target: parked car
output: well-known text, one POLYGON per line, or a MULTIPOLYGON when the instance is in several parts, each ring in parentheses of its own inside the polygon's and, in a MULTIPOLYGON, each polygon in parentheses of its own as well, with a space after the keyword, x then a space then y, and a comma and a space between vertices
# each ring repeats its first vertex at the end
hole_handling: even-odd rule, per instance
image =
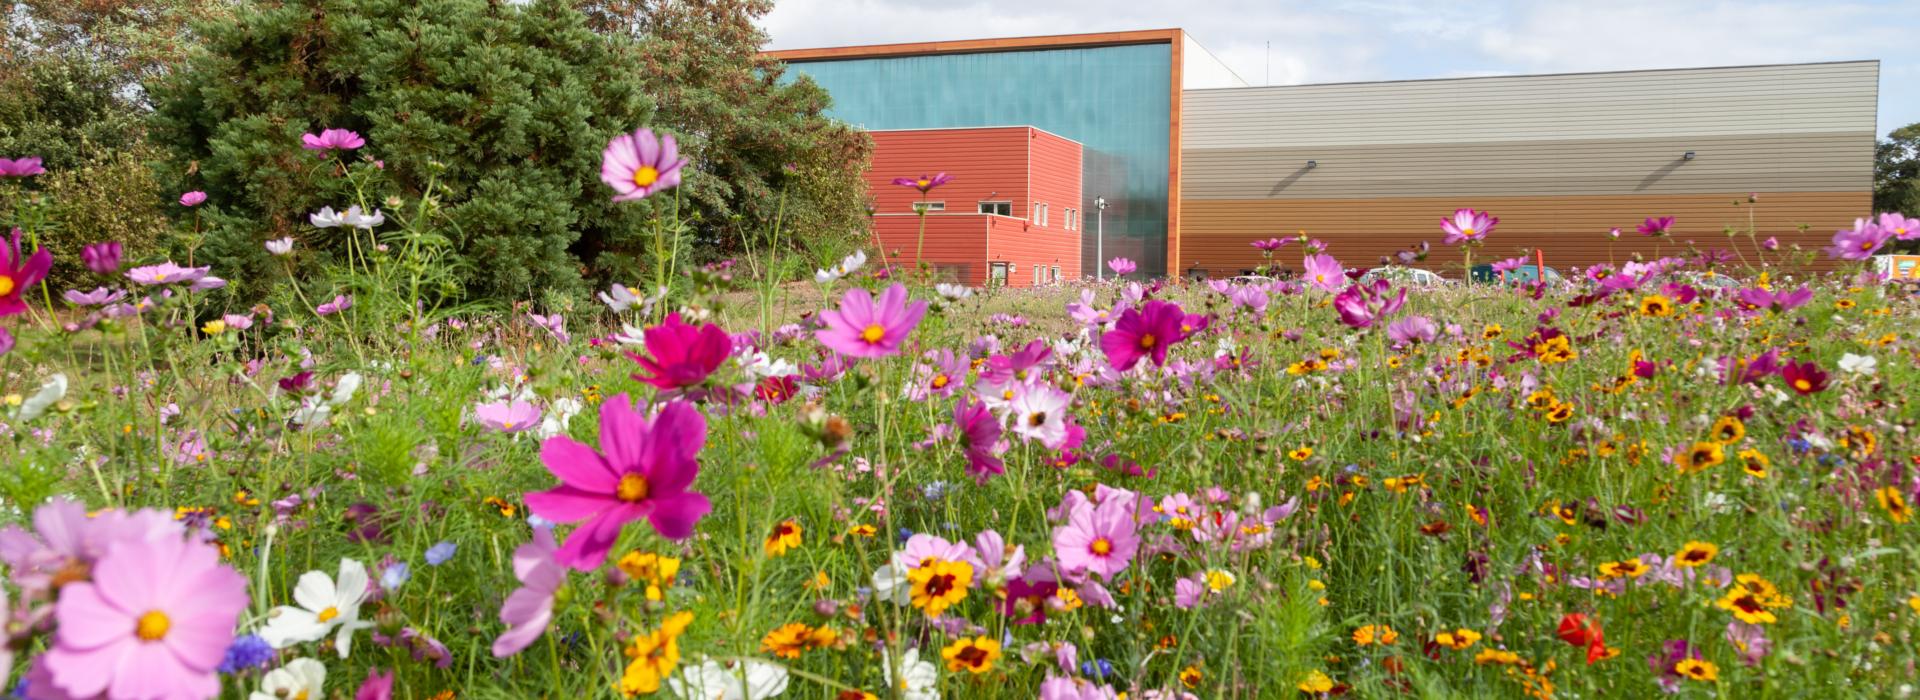
POLYGON ((1412 286, 1431 287, 1445 286, 1453 283, 1436 272, 1424 269, 1398 266, 1375 267, 1360 277, 1359 282, 1367 285, 1378 279, 1384 279, 1397 284, 1412 286))
POLYGON ((1730 276, 1709 271, 1688 271, 1676 272, 1675 279, 1695 287, 1721 289, 1736 288, 1742 283, 1737 279, 1730 276))
MULTIPOLYGON (((1472 270, 1472 280, 1477 283, 1496 283, 1517 284, 1528 283, 1540 279, 1540 266, 1528 264, 1502 274, 1493 272, 1491 265, 1475 265, 1472 270)), ((1551 283, 1558 283, 1565 279, 1559 272, 1550 267, 1545 267, 1545 280, 1551 283)))

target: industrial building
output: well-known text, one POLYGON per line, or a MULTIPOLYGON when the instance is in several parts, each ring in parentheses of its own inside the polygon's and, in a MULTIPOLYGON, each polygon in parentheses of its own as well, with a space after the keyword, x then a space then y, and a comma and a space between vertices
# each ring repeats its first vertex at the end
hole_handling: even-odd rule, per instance
POLYGON ((892 178, 947 170, 955 182, 926 196, 942 205, 927 215, 927 261, 973 283, 1035 284, 1053 280, 1052 266, 1091 277, 1103 258, 1129 257, 1144 275, 1239 275, 1262 261, 1251 241, 1307 233, 1348 264, 1367 266, 1381 256, 1428 240, 1436 247, 1428 268, 1457 275, 1458 254, 1440 245, 1439 221, 1459 207, 1489 210, 1501 220, 1480 256, 1491 258, 1538 250, 1554 268, 1653 254, 1656 242, 1633 233, 1645 217, 1675 217, 1661 252, 1730 247, 1726 229, 1755 227, 1787 247, 1815 248, 1870 209, 1880 65, 1873 61, 1251 87, 1182 30, 1169 30, 778 51, 771 54, 825 87, 835 100, 830 115, 874 132, 873 184, 876 229, 886 250, 900 252, 900 221, 918 221, 918 192, 890 185, 892 178), (1077 171, 1036 176, 1010 164, 1037 158, 1015 135, 1079 149, 1077 171), (1048 176, 1077 182, 1075 195, 1042 183, 1048 176), (1625 232, 1616 243, 1606 233, 1617 226, 1625 232))

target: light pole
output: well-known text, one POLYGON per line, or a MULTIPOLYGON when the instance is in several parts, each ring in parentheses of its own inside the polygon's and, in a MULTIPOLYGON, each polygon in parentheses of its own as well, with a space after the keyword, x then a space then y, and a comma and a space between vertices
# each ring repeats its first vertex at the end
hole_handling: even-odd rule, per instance
POLYGON ((1096 197, 1095 204, 1097 212, 1096 267, 1097 279, 1104 281, 1104 252, 1103 248, 1104 238, 1104 211, 1107 207, 1107 202, 1104 197, 1096 197))

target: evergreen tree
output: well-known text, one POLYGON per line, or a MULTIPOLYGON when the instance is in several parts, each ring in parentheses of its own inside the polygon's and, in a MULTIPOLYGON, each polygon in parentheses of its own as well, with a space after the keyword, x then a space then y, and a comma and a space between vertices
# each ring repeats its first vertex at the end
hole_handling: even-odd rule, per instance
POLYGON ((583 270, 574 252, 611 249, 638 232, 657 201, 615 206, 598 178, 600 153, 611 136, 648 123, 653 107, 622 43, 592 31, 583 12, 561 0, 538 0, 520 5, 488 0, 290 0, 243 9, 230 23, 205 27, 206 51, 150 89, 156 106, 152 135, 172 153, 180 190, 201 189, 210 193, 200 260, 214 260, 241 285, 266 276, 265 240, 291 235, 322 249, 334 241, 306 225, 307 215, 323 207, 384 206, 378 197, 390 192, 419 197, 437 177, 444 234, 454 245, 453 263, 468 289, 503 299, 525 299, 544 289, 578 291, 583 270), (354 129, 368 142, 354 157, 380 160, 379 178, 368 191, 354 191, 329 160, 302 149, 300 136, 326 128, 354 129))
POLYGON ((695 249, 710 258, 739 253, 749 240, 793 250, 832 249, 821 245, 828 236, 855 242, 865 241, 866 211, 862 173, 871 144, 865 133, 823 115, 831 100, 823 89, 805 77, 787 79, 784 64, 760 54, 767 37, 753 22, 773 8, 772 0, 582 0, 595 28, 608 35, 633 38, 631 65, 658 106, 655 124, 680 135, 681 149, 695 164, 683 188, 697 222, 693 233, 702 239, 695 249), (785 233, 777 240, 767 240, 777 227, 785 233))

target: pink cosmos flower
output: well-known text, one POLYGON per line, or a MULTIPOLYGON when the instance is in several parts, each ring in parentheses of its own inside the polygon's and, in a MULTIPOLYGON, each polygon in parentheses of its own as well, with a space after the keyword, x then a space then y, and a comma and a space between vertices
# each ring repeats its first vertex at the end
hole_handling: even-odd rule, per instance
POLYGON ((77 501, 57 498, 34 509, 32 533, 14 524, 0 531, 0 560, 5 562, 15 583, 27 593, 45 592, 59 573, 85 572, 114 545, 125 539, 184 535, 184 529, 171 515, 157 510, 109 511, 90 517, 85 506, 77 501))
POLYGON ((927 175, 923 174, 915 178, 900 177, 891 181, 894 185, 913 188, 924 194, 935 188, 951 182, 952 178, 946 173, 942 172, 934 175, 927 175))
POLYGON ((556 557, 558 550, 551 527, 534 528, 532 541, 519 546, 513 553, 514 576, 523 584, 506 598, 498 617, 510 627, 492 644, 492 654, 497 657, 506 657, 518 654, 543 635, 551 622, 554 596, 566 579, 566 568, 556 557))
POLYGON ((25 157, 17 159, 8 159, 0 158, 0 177, 24 177, 42 174, 45 172, 41 157, 25 157))
POLYGON ((922 319, 928 307, 925 301, 907 303, 907 289, 897 282, 885 290, 877 302, 866 289, 851 288, 843 296, 839 309, 820 312, 820 317, 827 327, 815 332, 815 337, 822 345, 845 356, 860 358, 876 358, 898 354, 902 343, 922 319))
POLYGON ((725 362, 733 348, 731 338, 720 326, 711 323, 695 326, 685 323, 677 312, 668 314, 663 323, 645 329, 643 336, 648 355, 629 352, 628 357, 641 366, 645 374, 635 373, 633 378, 664 391, 700 385, 725 362))
POLYGON ((24 254, 21 247, 21 229, 13 228, 11 252, 0 246, 0 317, 16 315, 28 310, 24 295, 27 290, 46 276, 51 266, 52 258, 51 253, 44 249, 38 250, 30 256, 24 254))
POLYGON ((351 308, 353 304, 353 300, 351 295, 337 295, 332 301, 319 304, 315 309, 317 315, 325 316, 345 311, 351 308))
POLYGON ((1648 236, 1666 236, 1675 223, 1675 218, 1671 216, 1664 217, 1651 217, 1644 220, 1637 229, 1638 234, 1648 236))
POLYGON ((1832 245, 1824 250, 1830 257, 1843 260, 1865 260, 1870 258, 1892 237, 1892 233, 1874 222, 1864 218, 1858 218, 1853 229, 1839 230, 1832 238, 1832 245))
POLYGON ((95 273, 104 275, 111 274, 120 268, 122 257, 122 244, 116 241, 108 241, 86 245, 82 251, 82 258, 87 267, 95 273))
POLYGON ((1909 240, 1920 239, 1920 218, 1908 218, 1898 212, 1886 212, 1879 215, 1877 225, 1894 238, 1900 240, 1909 240))
POLYGON ((302 138, 304 149, 315 151, 352 150, 359 149, 365 145, 365 141, 360 135, 353 131, 342 129, 325 129, 318 134, 304 134, 302 138))
POLYGON ((622 134, 613 138, 603 152, 601 180, 617 192, 612 199, 616 202, 637 200, 676 187, 681 181, 681 169, 688 162, 679 157, 676 138, 669 134, 656 136, 650 128, 641 128, 629 134, 622 134))
POLYGON ((1309 284, 1324 291, 1332 293, 1340 291, 1346 283, 1345 270, 1334 257, 1324 254, 1314 254, 1303 259, 1304 275, 1309 284))
POLYGON ((1156 366, 1164 366, 1168 348, 1186 337, 1181 328, 1188 318, 1178 305, 1160 300, 1150 300, 1138 309, 1129 309, 1122 313, 1112 329, 1101 336, 1101 346, 1113 368, 1122 372, 1130 370, 1143 358, 1150 358, 1156 366))
POLYGON ((1073 506, 1065 524, 1054 529, 1052 539, 1061 570, 1071 576, 1094 574, 1109 580, 1125 569, 1138 549, 1139 541, 1132 511, 1133 499, 1117 498, 1103 502, 1097 506, 1083 502, 1073 506))
POLYGON ((523 400, 514 400, 510 402, 504 400, 480 404, 474 407, 474 413, 477 420, 490 429, 510 433, 522 432, 537 426, 542 413, 541 409, 536 405, 523 400))
POLYGON ((1488 213, 1466 208, 1456 209, 1451 217, 1442 220, 1441 227, 1444 233, 1443 243, 1449 245, 1483 242, 1488 234, 1494 229, 1499 220, 1488 213))
POLYGON ((183 268, 170 260, 159 264, 134 268, 126 273, 127 277, 135 283, 147 286, 195 282, 206 276, 211 267, 183 268))
POLYGON ((963 395, 954 407, 954 429, 959 437, 968 460, 967 473, 975 477, 978 482, 984 483, 990 478, 1004 473, 1004 462, 1000 459, 1002 428, 985 403, 976 401, 963 395))
POLYGON ((191 208, 196 206, 205 202, 207 198, 207 194, 203 191, 192 191, 182 194, 179 199, 179 202, 182 206, 191 208))
POLYGON ((1398 320, 1388 325, 1387 329, 1388 337, 1398 346, 1404 346, 1433 341, 1437 334, 1437 329, 1432 320, 1424 316, 1415 315, 1398 320))
POLYGON ((1136 271, 1137 267, 1134 261, 1123 257, 1116 257, 1107 262, 1108 267, 1115 274, 1119 276, 1125 276, 1131 274, 1136 271))
POLYGON ((1112 700, 1120 696, 1110 685, 1097 685, 1091 681, 1077 678, 1054 676, 1049 674, 1039 688, 1039 700, 1112 700))
POLYGON ((570 535, 555 557, 563 564, 587 572, 602 564, 625 524, 645 517, 664 538, 681 541, 691 535, 697 521, 712 509, 707 496, 689 489, 700 469, 696 456, 707 440, 705 419, 689 402, 671 401, 652 420, 634 410, 629 396, 622 394, 606 400, 601 407, 600 452, 565 436, 556 436, 542 443, 541 459, 548 469, 563 482, 555 489, 525 494, 530 511, 553 522, 587 521, 570 535))
POLYGON ((216 671, 232 641, 239 615, 249 604, 245 577, 219 562, 219 553, 213 546, 174 536, 124 539, 96 563, 91 580, 68 584, 61 589, 54 613, 58 624, 52 648, 45 656, 53 685, 71 696, 195 700, 219 695, 220 683, 216 671))
POLYGON ((1269 254, 1278 250, 1294 240, 1295 239, 1284 239, 1275 237, 1263 240, 1254 241, 1250 244, 1255 248, 1269 254))
POLYGON ((9 331, 5 327, 0 327, 0 356, 3 356, 10 352, 15 346, 15 340, 9 331))

